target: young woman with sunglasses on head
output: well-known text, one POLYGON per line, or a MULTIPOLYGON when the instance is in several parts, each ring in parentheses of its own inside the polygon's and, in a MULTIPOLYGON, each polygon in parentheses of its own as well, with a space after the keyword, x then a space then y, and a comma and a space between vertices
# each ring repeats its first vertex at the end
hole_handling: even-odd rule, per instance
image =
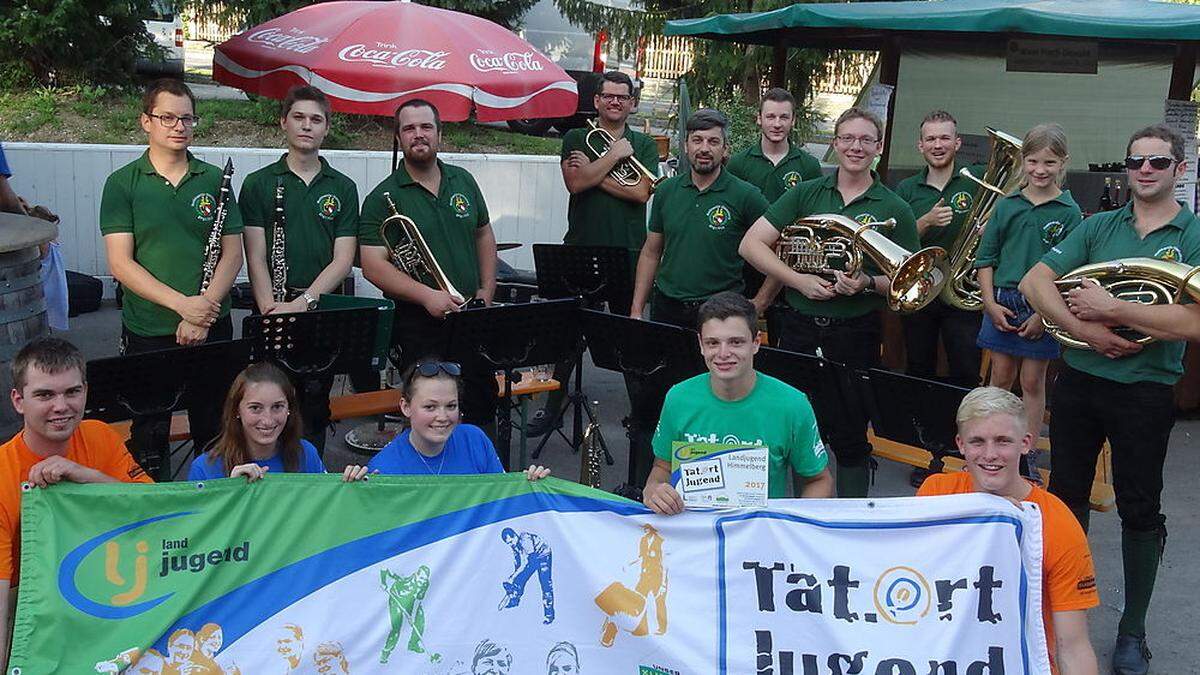
MULTIPOLYGON (((469 424, 460 424, 459 394, 460 366, 456 363, 433 360, 425 360, 412 365, 402 376, 401 412, 410 420, 410 428, 399 435, 370 460, 366 468, 370 473, 432 475, 503 473, 494 444, 479 427, 469 424)), ((526 471, 527 478, 535 480, 549 476, 550 469, 532 464, 526 471)), ((347 479, 359 478, 363 467, 352 465, 347 467, 344 474, 347 479)))
POLYGON ((295 473, 325 473, 325 467, 314 446, 301 438, 301 421, 298 414, 295 390, 288 377, 275 365, 265 362, 250 365, 239 374, 230 389, 224 404, 221 431, 210 450, 193 460, 187 480, 203 480, 237 476, 243 476, 250 482, 260 479, 269 471, 295 473))

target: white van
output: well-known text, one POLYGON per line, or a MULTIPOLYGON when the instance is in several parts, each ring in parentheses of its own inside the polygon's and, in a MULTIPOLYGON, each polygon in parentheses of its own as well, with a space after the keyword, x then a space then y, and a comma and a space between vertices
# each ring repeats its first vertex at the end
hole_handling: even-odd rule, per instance
MULTIPOLYGON (((552 126, 561 132, 583 125, 585 119, 595 117, 596 113, 593 100, 599 74, 609 70, 621 70, 634 79, 635 90, 640 89, 640 82, 636 76, 636 57, 618 60, 619 46, 605 33, 594 34, 572 23, 560 13, 553 0, 540 0, 522 16, 519 32, 520 36, 561 67, 577 81, 579 95, 579 105, 576 115, 570 118, 513 120, 508 125, 515 130, 540 136, 552 126)), ((622 9, 633 9, 629 0, 591 0, 595 3, 622 9)), ((636 55, 636 48, 628 51, 636 55)))
POLYGON ((184 71, 185 56, 183 23, 182 18, 175 9, 171 0, 152 0, 150 12, 143 16, 145 27, 156 43, 163 51, 163 55, 145 56, 137 60, 136 68, 138 72, 153 74, 165 74, 182 75, 184 71))

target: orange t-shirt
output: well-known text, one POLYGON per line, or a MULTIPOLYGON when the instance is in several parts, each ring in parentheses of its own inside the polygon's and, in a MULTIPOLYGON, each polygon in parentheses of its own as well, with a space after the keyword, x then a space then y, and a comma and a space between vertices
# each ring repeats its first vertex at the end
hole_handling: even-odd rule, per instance
MULTIPOLYGON (((20 539, 19 519, 22 493, 21 484, 27 481, 30 469, 45 458, 33 453, 25 443, 22 432, 18 432, 14 437, 0 447, 0 580, 10 580, 10 587, 17 585, 20 557, 19 547, 20 539)), ((103 422, 84 419, 70 438, 65 458, 80 465, 97 470, 121 482, 153 483, 151 479, 133 459, 117 432, 103 422)))
MULTIPOLYGON (((1057 673, 1052 613, 1056 611, 1086 610, 1099 604, 1092 559, 1086 535, 1075 517, 1061 500, 1038 486, 1032 486, 1032 490, 1024 500, 1035 503, 1042 513, 1043 559, 1043 617, 1052 670, 1057 673)), ((935 474, 926 479, 917 492, 917 496, 929 496, 976 493, 971 475, 965 471, 948 474, 935 474)))

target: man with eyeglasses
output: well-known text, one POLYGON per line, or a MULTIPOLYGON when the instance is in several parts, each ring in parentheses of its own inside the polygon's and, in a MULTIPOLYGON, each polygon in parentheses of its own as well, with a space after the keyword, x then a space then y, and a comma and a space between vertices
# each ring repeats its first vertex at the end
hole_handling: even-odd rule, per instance
MULTIPOLYGON (((247 267, 258 311, 263 314, 298 313, 316 309, 320 295, 338 291, 343 286, 357 252, 358 192, 354 181, 328 164, 319 151, 331 125, 331 105, 322 91, 309 85, 291 88, 281 104, 279 124, 285 135, 288 150, 277 161, 245 177, 239 199, 244 217, 247 267), (281 204, 286 268, 284 298, 277 300, 273 294, 275 228, 277 224, 276 193, 283 190, 281 204)), ((331 371, 323 375, 302 377, 297 383, 305 437, 323 454, 330 416, 329 393, 334 375, 331 371)))
MULTIPOLYGON (((879 223, 894 218, 896 223, 882 233, 909 251, 920 245, 911 207, 882 183, 872 166, 882 147, 883 122, 871 111, 855 107, 844 111, 835 124, 835 150, 839 166, 833 174, 805 182, 784 194, 754 223, 741 242, 740 253, 751 265, 785 285, 788 308, 783 315, 780 348, 811 354, 821 353, 827 359, 863 369, 878 365, 881 345, 880 311, 890 286, 889 279, 868 262, 854 277, 835 270, 831 278, 795 271, 777 257, 773 249, 783 229, 803 217, 825 213, 841 214, 860 223, 879 223)), ((869 485, 872 448, 866 437, 867 416, 859 409, 838 410, 838 419, 820 420, 837 463, 836 480, 839 497, 866 497, 869 485)))
MULTIPOLYGON (((197 159, 188 150, 199 117, 195 113, 195 99, 189 88, 178 80, 160 79, 149 86, 143 97, 140 124, 148 139, 148 148, 142 156, 109 175, 103 190, 99 221, 111 274, 125 289, 122 311, 121 352, 130 354, 232 339, 229 292, 242 265, 242 218, 237 204, 230 193, 221 239, 221 254, 207 290, 200 292, 206 247, 217 210, 222 173, 220 168, 197 159)), ((144 466, 148 458, 160 458, 159 470, 169 470, 168 437, 169 414, 134 417, 130 440, 144 466)), ((188 412, 191 437, 200 449, 217 435, 224 391, 194 393, 188 412)))
MULTIPOLYGON (((616 140, 601 157, 597 157, 585 142, 590 128, 571 129, 563 137, 561 151, 561 172, 569 195, 565 244, 581 246, 615 246, 628 250, 629 268, 628 293, 616 301, 610 311, 624 315, 628 313, 632 295, 633 278, 638 254, 646 238, 646 205, 652 194, 647 178, 632 186, 623 185, 610 176, 613 167, 633 156, 651 171, 657 173, 658 153, 654 139, 631 128, 627 120, 637 102, 631 78, 620 71, 608 71, 601 76, 594 102, 597 113, 596 123, 616 140)), ((575 360, 569 358, 555 365, 554 378, 564 384, 563 388, 549 394, 543 409, 535 413, 527 435, 536 437, 545 434, 562 422, 558 417, 575 360)))
MULTIPOLYGON (((396 134, 403 157, 399 167, 366 197, 360 213, 358 239, 363 275, 396 303, 391 344, 399 353, 395 365, 402 371, 426 357, 441 353, 447 347, 446 317, 468 305, 490 305, 496 289, 496 244, 487 206, 474 177, 463 168, 445 163, 438 156, 441 139, 441 120, 435 105, 423 99, 410 99, 399 106, 395 114, 396 134), (381 234, 380 225, 393 213, 389 198, 398 213, 412 219, 453 288, 463 296, 439 289, 430 278, 415 278, 392 263, 389 248, 405 241, 398 225, 381 234)), ((463 418, 494 436, 497 393, 493 369, 478 359, 463 363, 463 418)))
POLYGON ((1194 304, 1148 305, 1120 300, 1093 283, 1069 291, 1065 301, 1054 280, 1082 265, 1140 256, 1200 266, 1200 223, 1192 212, 1174 199, 1174 188, 1185 174, 1184 140, 1178 133, 1161 123, 1134 132, 1127 146, 1126 169, 1131 199, 1123 208, 1089 216, 1022 278, 1020 290, 1043 317, 1089 345, 1092 349, 1066 349, 1051 401, 1050 441, 1053 448, 1049 491, 1063 500, 1087 530, 1090 494, 1097 457, 1106 438, 1110 442, 1116 502, 1122 525, 1122 555, 1124 566, 1124 605, 1111 665, 1118 675, 1147 673, 1150 654, 1146 641, 1145 619, 1166 537, 1165 518, 1161 511, 1163 467, 1174 420, 1173 386, 1183 372, 1184 340, 1200 337, 1200 306, 1194 304), (1142 346, 1113 331, 1115 326, 1124 326, 1157 339, 1142 346))

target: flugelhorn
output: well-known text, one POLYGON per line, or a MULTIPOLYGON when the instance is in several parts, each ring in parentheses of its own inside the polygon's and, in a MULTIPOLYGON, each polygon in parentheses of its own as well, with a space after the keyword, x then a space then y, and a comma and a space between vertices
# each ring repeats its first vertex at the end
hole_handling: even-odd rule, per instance
POLYGON ((273 300, 278 304, 286 301, 287 290, 286 286, 288 271, 286 256, 284 196, 285 189, 282 175, 277 180, 274 205, 275 209, 272 231, 272 242, 270 254, 271 272, 271 283, 273 300))
MULTIPOLYGON (((653 193, 657 187, 666 178, 657 176, 633 155, 615 164, 609 174, 618 183, 627 187, 635 187, 643 180, 648 181, 650 192, 653 193)), ((587 122, 590 127, 585 136, 585 144, 597 159, 607 153, 616 140, 611 133, 596 124, 594 120, 588 119, 587 122)))
POLYGON ((946 251, 940 247, 927 247, 914 253, 893 242, 877 230, 877 226, 888 228, 895 227, 895 219, 878 222, 860 223, 840 214, 819 214, 799 219, 785 228, 776 246, 776 255, 797 272, 830 277, 837 269, 852 277, 862 270, 865 258, 872 260, 889 279, 888 306, 894 311, 901 313, 916 312, 937 297, 947 279, 946 251), (842 265, 833 265, 840 260, 842 265))
POLYGON ((1021 155, 1022 141, 1006 133, 989 127, 986 131, 992 144, 989 159, 982 178, 977 178, 964 167, 959 174, 979 184, 972 207, 960 231, 950 248, 948 262, 949 279, 940 294, 941 299, 950 306, 965 310, 979 310, 983 306, 975 263, 984 228, 999 200, 1017 188, 1021 178, 1021 155))
POLYGON ((386 247, 391 261, 397 268, 416 279, 426 278, 438 288, 456 298, 460 303, 465 301, 465 296, 456 289, 435 258, 416 224, 411 218, 400 214, 389 192, 384 192, 383 196, 391 214, 381 222, 379 230, 380 237, 386 247), (387 236, 387 229, 394 226, 400 229, 401 240, 393 244, 387 236))
POLYGON ((202 275, 199 293, 206 292, 211 282, 222 253, 222 241, 224 225, 228 211, 228 201, 232 191, 231 181, 234 170, 232 159, 228 158, 222 173, 222 177, 215 207, 215 212, 204 252, 204 261, 202 267, 202 275))
MULTIPOLYGON (((1134 257, 1084 265, 1059 278, 1055 283, 1065 300, 1068 292, 1086 282, 1094 281, 1119 300, 1151 305, 1178 304, 1186 294, 1194 302, 1200 302, 1200 281, 1196 278, 1200 268, 1176 261, 1142 257, 1134 257)), ((1062 328, 1043 318, 1046 331, 1067 348, 1092 349, 1089 344, 1073 336, 1062 328)), ((1142 345, 1153 342, 1154 338, 1127 327, 1117 327, 1113 332, 1126 339, 1142 345)))

